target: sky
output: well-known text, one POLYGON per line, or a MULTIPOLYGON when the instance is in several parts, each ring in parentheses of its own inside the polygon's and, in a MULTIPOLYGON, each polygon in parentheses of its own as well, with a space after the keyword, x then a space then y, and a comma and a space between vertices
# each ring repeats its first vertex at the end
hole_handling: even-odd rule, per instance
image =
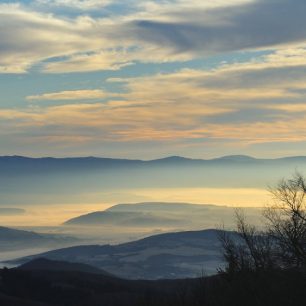
POLYGON ((0 155, 53 156, 97 156, 150 159, 171 155, 204 158, 234 154, 245 154, 257 157, 275 157, 293 155, 305 155, 306 141, 306 0, 92 0, 24 0, 19 2, 0 1, 0 155))

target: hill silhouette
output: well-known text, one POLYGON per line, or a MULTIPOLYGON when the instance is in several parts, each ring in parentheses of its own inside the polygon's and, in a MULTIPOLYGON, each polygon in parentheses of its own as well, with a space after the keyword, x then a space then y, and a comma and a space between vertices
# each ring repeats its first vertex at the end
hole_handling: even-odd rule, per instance
MULTIPOLYGON (((162 228, 169 228, 168 231, 189 230, 205 227, 210 228, 214 227, 222 221, 226 220, 228 223, 233 222, 234 208, 232 207, 207 204, 173 203, 165 202, 144 202, 142 203, 118 204, 106 209, 103 211, 98 211, 75 217, 64 222, 64 225, 85 226, 110 225, 118 227, 131 227, 159 229, 162 228)), ((246 213, 249 219, 253 221, 259 220, 261 213, 261 208, 247 208, 246 213)))
POLYGON ((75 263, 60 261, 50 260, 46 258, 38 258, 33 260, 19 266, 18 269, 25 270, 34 271, 32 270, 49 271, 69 271, 89 273, 102 275, 107 276, 112 276, 111 274, 107 272, 97 268, 93 267, 92 266, 80 263, 75 263))
POLYGON ((199 276, 204 271, 208 274, 214 274, 222 264, 222 260, 220 250, 220 245, 218 237, 219 230, 204 230, 202 231, 194 231, 170 233, 156 235, 135 241, 116 245, 96 245, 78 246, 60 249, 18 259, 11 262, 17 264, 25 263, 34 259, 43 257, 52 260, 57 260, 71 262, 79 262, 99 268, 112 274, 121 277, 129 279, 159 279, 166 278, 173 279, 199 276))
POLYGON ((0 245, 1 251, 18 250, 18 249, 33 248, 49 246, 52 247, 70 245, 78 242, 78 239, 73 237, 61 235, 49 234, 45 234, 37 233, 32 231, 28 231, 16 229, 5 227, 0 227, 0 245))

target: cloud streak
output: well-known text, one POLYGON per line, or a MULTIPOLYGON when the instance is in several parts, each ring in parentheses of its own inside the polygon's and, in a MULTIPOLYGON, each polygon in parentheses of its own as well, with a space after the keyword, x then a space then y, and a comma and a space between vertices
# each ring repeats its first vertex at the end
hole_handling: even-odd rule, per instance
POLYGON ((96 10, 97 9, 102 8, 108 5, 113 1, 111 0, 35 0, 33 5, 43 6, 54 7, 59 8, 64 7, 68 8, 81 10, 86 11, 96 10))
POLYGON ((0 109, 0 122, 12 127, 12 131, 22 131, 40 141, 44 139, 48 142, 65 139, 94 143, 98 143, 106 141, 115 143, 126 142, 167 141, 184 143, 188 140, 209 141, 233 141, 246 145, 270 142, 291 142, 306 141, 305 131, 306 127, 306 111, 304 97, 304 92, 306 81, 306 63, 304 59, 304 49, 281 51, 263 57, 259 60, 246 63, 238 63, 223 65, 216 69, 209 71, 185 69, 174 73, 123 79, 109 79, 110 83, 119 81, 125 85, 125 92, 112 95, 98 90, 65 91, 54 93, 48 93, 31 97, 30 100, 47 100, 84 99, 83 103, 52 106, 35 105, 24 109, 0 109), (86 98, 106 98, 106 102, 87 103, 86 98), (252 112, 252 121, 247 115, 252 112))
POLYGON ((68 100, 81 100, 88 99, 86 100, 97 99, 102 99, 110 97, 112 94, 109 93, 102 90, 72 90, 57 92, 50 93, 46 93, 39 95, 34 95, 28 96, 25 98, 29 101, 49 101, 68 100))

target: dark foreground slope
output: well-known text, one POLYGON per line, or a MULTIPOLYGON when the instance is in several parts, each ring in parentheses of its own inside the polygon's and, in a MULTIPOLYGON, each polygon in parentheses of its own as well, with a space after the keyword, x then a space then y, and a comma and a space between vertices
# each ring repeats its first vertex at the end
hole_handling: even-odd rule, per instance
POLYGON ((31 270, 13 269, 1 269, 0 274, 0 305, 7 306, 34 306, 38 305, 77 306, 176 306, 298 306, 305 305, 306 295, 306 277, 302 272, 294 271, 272 271, 239 273, 234 275, 220 274, 216 276, 205 278, 179 280, 135 281, 121 279, 110 276, 72 271, 52 271, 36 269, 31 270))
POLYGON ((0 270, 1 283, 0 286, 0 305, 4 305, 11 306, 20 304, 3 304, 1 299, 8 298, 15 298, 27 301, 40 302, 44 305, 79 306, 94 306, 99 305, 120 306, 125 305, 129 306, 146 305, 163 305, 163 300, 170 300, 172 296, 175 296, 177 290, 180 286, 185 287, 186 280, 172 281, 161 281, 157 282, 151 281, 131 281, 105 275, 64 270, 58 271, 53 269, 49 270, 36 267, 32 269, 6 269, 0 270))

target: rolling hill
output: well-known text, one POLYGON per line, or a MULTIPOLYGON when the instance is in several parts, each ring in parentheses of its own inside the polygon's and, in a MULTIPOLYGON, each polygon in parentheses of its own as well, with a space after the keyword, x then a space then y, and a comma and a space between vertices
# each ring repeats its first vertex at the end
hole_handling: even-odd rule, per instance
POLYGON ((95 212, 80 216, 69 220, 64 223, 64 225, 109 225, 127 227, 169 227, 182 226, 190 223, 186 220, 178 218, 171 218, 171 214, 167 217, 160 216, 156 214, 139 212, 132 212, 126 211, 122 212, 112 211, 103 211, 99 212, 95 212))
MULTIPOLYGON (((183 230, 202 228, 211 228, 219 226, 225 219, 229 225, 233 223, 234 209, 233 207, 204 204, 173 203, 165 202, 145 202, 143 203, 117 204, 103 211, 99 211, 75 217, 65 222, 64 225, 85 226, 97 226, 110 225, 118 227, 149 227, 153 229, 168 228, 175 228, 183 230)), ((261 208, 246 208, 245 214, 251 222, 258 224, 261 216, 261 208)))
POLYGON ((19 266, 18 269, 22 270, 33 271, 70 271, 97 274, 111 277, 112 275, 100 269, 91 266, 86 264, 79 263, 75 263, 59 261, 51 260, 44 258, 38 258, 26 263, 19 266))
POLYGON ((78 246, 55 250, 40 254, 15 260, 14 263, 21 264, 40 257, 54 260, 83 263, 96 267, 123 278, 132 279, 154 279, 171 278, 171 279, 200 276, 204 272, 207 274, 214 274, 218 268, 222 265, 222 260, 220 250, 220 244, 218 238, 219 230, 204 230, 202 231, 196 231, 169 233, 152 236, 136 241, 115 245, 98 245, 78 246))
POLYGON ((30 231, 19 230, 5 227, 0 227, 0 252, 15 250, 24 249, 38 248, 43 247, 57 247, 61 246, 70 245, 78 242, 78 239, 73 237, 67 236, 48 234, 42 234, 30 231))

